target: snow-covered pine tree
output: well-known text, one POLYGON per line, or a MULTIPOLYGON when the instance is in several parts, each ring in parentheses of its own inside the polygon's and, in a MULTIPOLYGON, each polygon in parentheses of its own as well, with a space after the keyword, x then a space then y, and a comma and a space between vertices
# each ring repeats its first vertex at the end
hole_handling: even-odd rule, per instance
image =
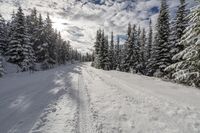
POLYGON ((64 51, 63 47, 64 49, 63 44, 63 40, 62 40, 60 32, 59 31, 57 40, 56 45, 57 55, 57 59, 56 60, 58 64, 64 64, 63 53, 64 55, 64 51))
POLYGON ((156 29, 157 31, 155 41, 153 48, 152 56, 151 61, 148 67, 149 73, 148 71, 148 75, 153 75, 158 77, 162 77, 166 75, 167 74, 166 71, 163 70, 172 63, 171 57, 170 54, 170 50, 171 48, 169 42, 169 34, 170 30, 169 23, 169 15, 168 6, 166 0, 162 0, 161 2, 161 6, 160 13, 158 17, 157 23, 157 27, 156 29))
POLYGON ((137 34, 136 41, 137 39, 135 47, 136 51, 136 60, 137 58, 136 63, 136 73, 142 73, 141 69, 142 70, 141 68, 143 67, 141 65, 142 61, 142 57, 141 54, 142 56, 141 52, 142 54, 141 50, 142 46, 141 45, 141 29, 139 25, 137 32, 137 34))
POLYGON ((7 33, 7 27, 4 19, 0 13, 0 54, 3 55, 5 54, 7 45, 7 36, 8 38, 7 33))
POLYGON ((130 52, 130 48, 129 47, 133 44, 131 43, 132 39, 131 41, 132 27, 130 23, 129 22, 127 33, 127 39, 123 47, 122 52, 123 55, 122 56, 123 58, 122 59, 121 70, 125 72, 129 72, 130 70, 130 65, 129 62, 130 61, 129 57, 130 59, 129 55, 133 52, 130 52))
POLYGON ((149 29, 147 42, 146 49, 146 57, 148 62, 148 59, 152 58, 151 57, 152 48, 153 40, 153 32, 152 25, 152 21, 150 18, 149 25, 149 29))
POLYGON ((185 0, 180 0, 180 4, 178 8, 175 20, 172 21, 170 25, 171 25, 170 42, 170 44, 172 48, 171 53, 172 57, 184 49, 184 46, 183 45, 179 43, 184 33, 184 31, 188 24, 188 21, 186 17, 188 13, 188 11, 186 9, 186 4, 185 0))
POLYGON ((0 55, 0 76, 1 78, 4 74, 4 70, 2 62, 3 62, 1 54, 0 55))
POLYGON ((32 37, 28 34, 26 34, 25 38, 25 42, 23 46, 23 51, 24 59, 22 63, 22 71, 29 71, 27 70, 34 71, 35 69, 35 62, 36 60, 35 57, 36 59, 35 54, 33 48, 33 42, 32 44, 30 38, 32 37))
POLYGON ((42 30, 40 29, 39 28, 39 24, 38 26, 39 20, 37 15, 37 11, 35 7, 34 9, 31 10, 31 14, 27 16, 26 22, 27 26, 27 31, 30 36, 30 41, 33 45, 33 48, 35 52, 37 49, 37 43, 36 43, 38 39, 38 34, 39 30, 42 30))
POLYGON ((111 63, 111 62, 109 58, 109 45, 108 36, 104 36, 105 39, 103 40, 105 40, 103 46, 102 44, 103 48, 103 61, 102 59, 103 63, 103 67, 104 65, 103 69, 106 70, 110 70, 111 68, 110 69, 111 63))
POLYGON ((38 39, 35 40, 34 49, 36 57, 36 62, 41 63, 45 63, 43 62, 47 59, 44 57, 48 57, 44 55, 49 54, 46 52, 48 52, 47 48, 48 46, 46 41, 46 37, 44 23, 42 17, 42 16, 40 13, 39 16, 37 28, 38 29, 36 34, 36 38, 38 39))
POLYGON ((120 38, 121 37, 117 36, 117 42, 115 48, 115 58, 116 66, 116 70, 119 70, 117 71, 121 70, 121 58, 122 60, 121 53, 120 42, 120 38))
POLYGON ((145 69, 145 75, 149 75, 148 74, 150 70, 149 71, 150 62, 152 55, 153 40, 153 35, 152 22, 150 18, 149 25, 149 30, 148 34, 147 43, 145 49, 146 56, 145 69))
POLYGON ((70 41, 66 41, 68 42, 64 41, 63 45, 64 45, 66 49, 65 54, 66 61, 69 61, 70 59, 70 52, 71 46, 70 45, 70 41))
POLYGON ((177 50, 176 46, 178 42, 177 38, 176 29, 176 20, 172 19, 174 20, 171 20, 170 25, 170 32, 169 41, 171 48, 171 52, 170 50, 171 59, 176 53, 177 55, 177 50))
POLYGON ((109 53, 107 54, 109 54, 110 68, 112 70, 116 68, 116 64, 114 58, 114 36, 112 31, 111 35, 111 39, 109 49, 109 53))
POLYGON ((69 54, 68 56, 69 52, 69 50, 68 45, 66 41, 63 41, 61 45, 61 50, 62 48, 61 53, 61 57, 60 57, 62 62, 60 63, 65 64, 66 64, 66 62, 68 59, 69 54))
POLYGON ((44 31, 41 32, 44 32, 44 40, 42 46, 44 48, 43 52, 44 50, 44 58, 42 63, 43 69, 47 69, 52 68, 55 63, 56 63, 55 47, 55 43, 56 43, 57 36, 54 32, 54 31, 52 27, 52 22, 50 18, 49 14, 47 14, 47 17, 45 21, 44 22, 44 31))
POLYGON ((104 31, 102 31, 101 34, 100 44, 99 49, 99 56, 98 54, 99 58, 98 56, 99 60, 98 58, 99 62, 98 64, 100 69, 104 69, 104 50, 105 40, 104 31))
POLYGON ((9 42, 6 54, 8 57, 8 62, 9 62, 19 65, 20 63, 20 61, 21 63, 23 59, 22 58, 22 49, 23 49, 18 39, 17 33, 18 34, 16 29, 17 27, 17 19, 15 15, 16 14, 12 14, 12 19, 10 24, 9 33, 9 42))
POLYGON ((136 64, 138 56, 137 58, 137 55, 139 54, 137 54, 135 46, 136 46, 137 40, 137 36, 136 25, 133 25, 130 37, 127 39, 129 39, 127 45, 127 49, 125 61, 126 63, 125 71, 128 72, 134 72, 136 68, 136 65, 138 64, 136 64))
POLYGON ((180 0, 180 5, 177 12, 176 19, 176 34, 177 44, 175 44, 176 52, 177 53, 178 53, 184 49, 184 46, 178 43, 178 41, 179 43, 184 33, 184 31, 186 28, 188 24, 187 15, 186 4, 185 0, 180 0))
POLYGON ((26 43, 26 35, 25 18, 21 7, 19 7, 18 10, 17 14, 13 17, 16 17, 12 19, 10 31, 10 36, 8 48, 7 54, 8 56, 8 61, 12 63, 16 64, 20 67, 22 68, 23 62, 25 58, 25 53, 23 52, 28 52, 25 49, 24 45, 28 45, 26 43))
MULTIPOLYGON (((31 26, 26 23, 27 21, 23 15, 23 10, 21 10, 16 16, 20 15, 18 16, 20 17, 21 15, 21 24, 22 28, 24 25, 23 31, 24 29, 23 34, 23 42, 21 42, 21 44, 23 48, 22 55, 23 53, 23 58, 24 58, 22 62, 21 69, 22 67, 22 71, 28 71, 28 70, 32 71, 34 70, 35 62, 35 54, 33 48, 33 42, 31 42, 32 37, 33 39, 33 34, 29 33, 28 34, 28 30, 31 26)), ((33 21, 31 20, 30 20, 31 22, 33 21)))
POLYGON ((140 59, 141 57, 140 68, 139 66, 140 70, 139 69, 140 73, 145 74, 145 69, 146 59, 147 61, 145 53, 146 41, 146 32, 144 28, 141 33, 140 42, 141 45, 140 50, 140 59))
POLYGON ((187 18, 189 19, 189 26, 186 28, 185 33, 182 37, 180 43, 181 46, 182 44, 185 48, 184 50, 177 54, 173 57, 173 60, 178 60, 180 61, 166 68, 167 71, 172 70, 170 69, 175 70, 175 73, 173 75, 175 79, 175 81, 186 84, 200 87, 200 6, 198 5, 197 7, 193 9, 187 18))
POLYGON ((95 48, 94 55, 94 63, 93 61, 92 66, 94 66, 96 68, 100 69, 101 65, 100 67, 100 52, 101 48, 100 50, 101 46, 100 48, 101 44, 101 38, 102 34, 100 28, 97 32, 96 37, 96 41, 94 47, 95 48))

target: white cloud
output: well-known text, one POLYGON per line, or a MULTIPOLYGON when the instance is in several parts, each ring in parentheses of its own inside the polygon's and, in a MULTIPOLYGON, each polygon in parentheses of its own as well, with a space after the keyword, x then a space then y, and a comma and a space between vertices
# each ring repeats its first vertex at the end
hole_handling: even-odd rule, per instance
MULTIPOLYGON (((104 28, 108 32, 114 31, 115 34, 125 34, 127 29, 127 25, 130 21, 130 23, 139 25, 142 27, 148 27, 148 18, 151 18, 155 25, 158 13, 152 12, 149 11, 153 8, 160 7, 160 0, 138 0, 135 2, 129 2, 132 0, 117 0, 112 4, 112 0, 107 0, 106 5, 95 5, 91 3, 84 3, 89 0, 82 0, 83 4, 79 1, 75 2, 77 0, 33 0, 35 1, 29 0, 23 0, 21 4, 26 13, 32 8, 35 7, 45 16, 48 11, 55 22, 54 27, 61 31, 63 37, 70 40, 72 45, 76 48, 80 49, 82 51, 86 51, 92 48, 94 41, 97 28, 104 28)), ((7 0, 0 3, 0 13, 7 17, 12 13, 13 9, 16 9, 12 3, 13 0, 7 0)), ((172 11, 171 15, 175 13, 175 9, 179 2, 179 0, 168 0, 169 7, 172 11)), ((190 3, 189 6, 193 6, 193 0, 187 0, 188 3, 190 3)))

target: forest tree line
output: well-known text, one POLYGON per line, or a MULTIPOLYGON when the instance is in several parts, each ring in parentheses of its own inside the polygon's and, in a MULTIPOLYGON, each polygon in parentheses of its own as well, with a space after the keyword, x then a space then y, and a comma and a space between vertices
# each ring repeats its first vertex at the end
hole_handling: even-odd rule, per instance
POLYGON ((142 29, 138 26, 134 24, 128 24, 127 37, 125 44, 123 45, 120 44, 120 40, 119 36, 115 42, 113 33, 111 33, 111 40, 108 40, 108 36, 105 35, 104 30, 97 30, 94 55, 94 60, 92 64, 95 68, 107 70, 115 70, 140 74, 148 76, 153 76, 162 78, 169 79, 178 83, 183 83, 189 85, 200 87, 200 6, 198 5, 190 10, 185 9, 187 5, 185 0, 180 0, 180 4, 177 10, 176 16, 172 21, 170 18, 169 8, 166 0, 161 0, 161 5, 159 15, 157 21, 156 27, 157 28, 153 29, 151 19, 149 22, 149 26, 148 30, 142 29))
POLYGON ((44 20, 41 14, 38 14, 37 10, 34 7, 29 15, 24 15, 23 11, 20 6, 15 14, 13 11, 12 17, 10 21, 6 21, 0 14, 0 77, 5 73, 4 68, 2 61, 3 57, 8 62, 15 64, 19 67, 19 71, 26 71, 30 70, 32 71, 36 70, 36 64, 39 64, 41 69, 43 70, 51 68, 57 65, 65 64, 67 61, 74 60, 89 60, 89 55, 81 55, 78 51, 73 49, 70 45, 70 41, 64 41, 61 36, 60 32, 57 32, 52 26, 52 21, 48 13, 44 20))

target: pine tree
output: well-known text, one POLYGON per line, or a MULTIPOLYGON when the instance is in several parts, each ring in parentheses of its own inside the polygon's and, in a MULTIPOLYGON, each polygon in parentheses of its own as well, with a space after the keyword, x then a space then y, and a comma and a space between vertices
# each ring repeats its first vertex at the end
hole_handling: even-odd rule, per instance
POLYGON ((57 39, 57 34, 55 34, 53 28, 52 29, 52 24, 49 14, 47 14, 47 17, 45 21, 44 22, 44 31, 42 31, 42 33, 44 37, 43 39, 44 39, 42 46, 42 50, 44 54, 43 56, 44 58, 42 63, 43 65, 42 64, 43 69, 48 69, 53 67, 53 66, 56 62, 55 48, 55 44, 57 39))
POLYGON ((4 74, 4 70, 2 62, 2 60, 3 62, 2 57, 0 53, 0 76, 1 78, 4 74))
POLYGON ((140 73, 145 74, 145 65, 146 59, 145 55, 146 57, 145 53, 146 41, 146 33, 145 29, 143 29, 141 34, 140 41, 141 46, 140 49, 140 59, 141 57, 140 68, 139 66, 140 70, 139 69, 140 73))
POLYGON ((137 58, 137 54, 138 55, 136 50, 137 36, 136 25, 134 25, 132 29, 131 36, 130 35, 127 45, 128 43, 127 47, 127 51, 125 60, 126 64, 125 71, 128 72, 134 72, 136 68, 137 64, 136 64, 138 56, 137 58))
POLYGON ((170 52, 169 36, 170 29, 169 24, 169 15, 168 6, 166 0, 162 0, 161 2, 161 6, 160 13, 158 18, 157 27, 157 31, 154 45, 153 49, 152 56, 149 66, 148 65, 149 70, 148 75, 152 75, 156 76, 161 77, 165 76, 167 73, 163 70, 172 63, 171 59, 170 52))
POLYGON ((146 50, 146 54, 147 52, 146 58, 149 59, 151 58, 152 47, 153 39, 153 34, 152 23, 151 18, 149 22, 149 27, 148 40, 146 50))
POLYGON ((109 52, 108 54, 109 50, 109 47, 108 36, 104 36, 104 44, 102 44, 103 48, 103 58, 102 56, 103 60, 102 59, 103 63, 103 69, 106 70, 110 70, 111 63, 109 59, 109 54, 108 56, 109 52))
POLYGON ((142 28, 138 27, 136 39, 137 40, 136 43, 135 47, 136 51, 136 63, 135 61, 136 65, 136 69, 135 67, 136 73, 142 73, 141 70, 142 66, 141 65, 142 61, 141 50, 142 46, 141 45, 141 29, 142 28))
POLYGON ((32 44, 30 42, 30 37, 28 33, 27 32, 27 26, 25 22, 25 17, 23 13, 23 11, 21 7, 19 7, 16 15, 13 15, 13 18, 11 23, 10 34, 10 39, 7 51, 8 59, 9 62, 16 64, 20 67, 22 71, 27 71, 25 70, 33 69, 34 61, 34 53, 32 48, 32 44))
POLYGON ((149 29, 147 43, 145 50, 146 55, 145 59, 146 57, 145 66, 146 66, 145 71, 145 75, 149 75, 151 73, 148 73, 152 70, 148 70, 152 68, 148 68, 151 66, 151 62, 150 61, 152 57, 153 45, 153 35, 152 22, 150 18, 149 25, 149 29))
POLYGON ((0 54, 3 55, 5 54, 7 45, 7 36, 8 38, 7 33, 7 29, 5 21, 1 14, 0 15, 0 54))
POLYGON ((111 34, 111 39, 110 44, 109 51, 108 55, 109 54, 110 68, 112 70, 116 68, 116 64, 114 58, 114 40, 113 31, 111 34))
MULTIPOLYGON (((176 21, 176 30, 177 42, 180 42, 181 39, 184 33, 184 31, 188 24, 188 21, 186 17, 187 17, 187 13, 185 0, 180 0, 180 5, 177 12, 176 21)), ((179 45, 179 43, 177 43, 176 47, 177 49, 177 53, 178 53, 184 49, 184 47, 185 46, 179 45)))
POLYGON ((105 40, 104 31, 102 31, 101 36, 99 49, 99 53, 98 57, 99 59, 98 60, 98 64, 100 69, 104 69, 105 67, 105 63, 104 65, 105 61, 104 58, 105 50, 104 52, 105 48, 104 49, 105 45, 105 40))
POLYGON ((182 37, 180 43, 181 46, 182 44, 185 48, 184 50, 177 54, 173 57, 173 60, 178 60, 180 61, 166 68, 167 71, 172 70, 170 69, 175 70, 175 73, 173 75, 175 79, 175 81, 187 84, 189 85, 200 86, 200 33, 200 6, 198 6, 190 13, 189 17, 188 15, 190 25, 187 28, 184 35, 182 37))
POLYGON ((37 11, 35 7, 32 11, 31 9, 31 14, 28 16, 27 17, 26 21, 27 27, 27 31, 30 36, 30 42, 32 43, 34 51, 38 50, 37 49, 37 43, 36 43, 38 40, 38 36, 39 30, 41 30, 39 26, 40 26, 39 24, 39 20, 37 16, 37 11))
POLYGON ((121 54, 120 41, 119 35, 117 38, 117 42, 115 48, 115 58, 116 66, 116 70, 121 70, 121 58, 122 60, 121 54))
POLYGON ((129 72, 130 70, 130 62, 129 64, 130 58, 129 60, 130 56, 128 56, 132 53, 131 52, 130 48, 132 44, 131 40, 132 28, 131 24, 129 22, 127 33, 127 39, 122 50, 123 57, 121 66, 121 70, 125 72, 129 72))
POLYGON ((96 36, 96 40, 95 44, 94 48, 95 46, 94 57, 94 62, 91 64, 96 68, 100 68, 100 52, 101 48, 100 50, 101 46, 100 48, 101 44, 101 35, 102 37, 101 33, 102 35, 101 30, 98 30, 96 36))
POLYGON ((188 12, 186 9, 186 5, 185 0, 180 0, 180 6, 179 6, 177 11, 176 18, 173 22, 172 20, 171 33, 171 37, 170 35, 171 42, 170 40, 171 44, 171 48, 172 46, 173 48, 171 52, 172 57, 176 54, 183 50, 184 48, 184 46, 179 43, 184 33, 184 31, 188 24, 188 21, 186 17, 188 12))

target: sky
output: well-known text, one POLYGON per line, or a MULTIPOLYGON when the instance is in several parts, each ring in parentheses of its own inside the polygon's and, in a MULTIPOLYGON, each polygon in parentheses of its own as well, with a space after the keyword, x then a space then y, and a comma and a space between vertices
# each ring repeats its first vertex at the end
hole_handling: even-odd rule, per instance
MULTIPOLYGON (((0 0, 0 12, 6 19, 10 19, 10 15, 15 9, 16 11, 17 6, 21 5, 25 13, 29 13, 31 8, 36 7, 38 11, 45 17, 48 11, 53 21, 53 27, 60 31, 63 38, 70 41, 72 46, 80 51, 85 52, 92 51, 94 43, 96 34, 96 30, 100 28, 104 29, 106 33, 110 34, 113 30, 115 36, 120 35, 122 38, 126 33, 128 23, 135 24, 143 28, 148 28, 149 18, 153 19, 152 20, 154 25, 155 25, 159 11, 160 4, 160 0, 33 0, 0 0)), ((167 0, 168 2, 170 13, 171 18, 175 17, 176 9, 179 4, 179 0, 167 0)), ((186 0, 189 8, 195 5, 194 0, 186 0)))

